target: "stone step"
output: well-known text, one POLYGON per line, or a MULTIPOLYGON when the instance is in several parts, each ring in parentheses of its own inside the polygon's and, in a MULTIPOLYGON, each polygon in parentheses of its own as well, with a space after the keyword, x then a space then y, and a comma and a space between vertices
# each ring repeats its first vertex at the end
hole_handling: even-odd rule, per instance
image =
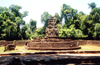
POLYGON ((62 42, 54 42, 56 43, 52 42, 31 42, 33 43, 29 43, 28 46, 29 47, 70 47, 77 46, 76 43, 72 42, 74 43, 62 42))
MULTIPOLYGON (((47 42, 63 42, 67 41, 68 42, 72 42, 72 40, 70 39, 34 39, 36 40, 32 40, 32 42, 44 42, 42 41, 47 42)), ((75 42, 74 40, 73 42, 75 42)))
POLYGON ((30 50, 70 50, 81 49, 81 47, 25 47, 25 49, 30 50))

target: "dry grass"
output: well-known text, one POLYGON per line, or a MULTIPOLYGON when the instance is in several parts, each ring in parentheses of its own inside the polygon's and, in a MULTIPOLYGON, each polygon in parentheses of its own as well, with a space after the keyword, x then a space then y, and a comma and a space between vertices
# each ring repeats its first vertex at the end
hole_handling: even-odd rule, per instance
MULTIPOLYGON (((26 53, 26 52, 33 53, 37 51, 37 50, 28 50, 24 49, 24 46, 16 46, 16 49, 14 50, 4 52, 4 47, 2 47, 4 46, 0 47, 0 53, 19 53, 17 52, 26 53)), ((100 50, 100 46, 94 45, 80 45, 81 49, 78 50, 100 50)), ((40 50, 38 50, 38 51, 39 51, 40 50)))
POLYGON ((4 46, 0 47, 0 53, 19 53, 17 52, 21 53, 19 52, 23 53, 27 52, 31 53, 37 51, 35 50, 28 50, 24 49, 24 46, 16 46, 15 50, 10 50, 9 52, 9 50, 4 52, 4 47, 2 47, 4 46))
POLYGON ((100 50, 100 46, 88 44, 89 45, 80 45, 81 49, 78 50, 100 50))

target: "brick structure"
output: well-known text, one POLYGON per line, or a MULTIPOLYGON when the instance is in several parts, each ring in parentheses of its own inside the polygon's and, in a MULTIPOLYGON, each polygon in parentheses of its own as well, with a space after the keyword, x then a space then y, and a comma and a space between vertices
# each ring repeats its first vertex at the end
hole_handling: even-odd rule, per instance
POLYGON ((82 47, 78 47, 78 45, 76 41, 72 41, 71 39, 60 39, 58 35, 58 29, 56 25, 56 21, 52 16, 50 20, 49 18, 48 25, 46 28, 46 35, 43 39, 39 38, 38 38, 34 40, 33 40, 25 45, 25 48, 29 50, 70 50, 75 49, 79 49, 82 47))

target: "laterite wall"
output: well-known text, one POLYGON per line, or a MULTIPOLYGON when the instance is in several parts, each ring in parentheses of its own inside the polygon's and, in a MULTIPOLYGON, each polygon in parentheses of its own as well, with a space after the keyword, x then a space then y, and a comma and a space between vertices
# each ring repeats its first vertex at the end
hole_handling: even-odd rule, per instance
POLYGON ((84 45, 88 44, 93 45, 99 45, 100 47, 100 40, 76 40, 78 44, 79 42, 79 45, 84 45))
MULTIPOLYGON (((14 42, 12 41, 7 41, 3 40, 5 41, 0 41, 0 46, 5 46, 3 45, 11 44, 14 42)), ((16 45, 19 46, 23 46, 25 43, 25 41, 16 41, 16 45)), ((28 40, 27 42, 29 42, 28 40)))
MULTIPOLYGON (((75 40, 73 41, 78 41, 76 42, 80 45, 92 44, 90 45, 99 45, 100 47, 100 40, 75 40)), ((2 45, 13 43, 13 41, 7 41, 3 40, 3 42, 1 39, 0 44, 0 46, 4 46, 2 45)), ((16 44, 18 46, 23 46, 25 43, 25 41, 17 41, 16 44)), ((31 41, 26 41, 29 42, 31 41)))

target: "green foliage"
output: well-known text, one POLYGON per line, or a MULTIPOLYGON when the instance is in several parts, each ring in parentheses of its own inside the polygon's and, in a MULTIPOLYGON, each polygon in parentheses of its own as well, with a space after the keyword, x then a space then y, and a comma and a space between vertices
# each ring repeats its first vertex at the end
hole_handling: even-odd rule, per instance
POLYGON ((94 2, 88 4, 89 6, 89 8, 93 9, 94 7, 95 9, 96 5, 94 2))
POLYGON ((5 7, 0 7, 0 14, 4 11, 9 11, 9 9, 5 7))
POLYGON ((100 23, 96 23, 95 27, 94 28, 95 33, 94 31, 93 36, 93 37, 98 39, 99 37, 100 39, 100 23))
POLYGON ((70 27, 65 29, 61 28, 59 30, 59 37, 64 38, 73 38, 71 39, 75 38, 79 38, 77 39, 82 38, 86 38, 87 36, 88 35, 84 35, 83 32, 79 29, 75 29, 75 25, 71 25, 70 27))
POLYGON ((57 28, 60 29, 62 28, 62 25, 61 24, 57 24, 57 28))
POLYGON ((64 19, 65 23, 62 27, 61 29, 60 27, 59 34, 60 37, 68 38, 72 38, 76 39, 76 38, 91 39, 100 39, 100 33, 99 29, 100 25, 99 26, 100 22, 100 8, 97 8, 95 3, 90 3, 88 4, 89 6, 92 10, 89 15, 84 14, 82 11, 78 13, 77 14, 77 10, 74 9, 69 6, 70 5, 63 4, 61 10, 61 20, 64 19))
POLYGON ((33 34, 32 33, 31 39, 36 39, 34 38, 40 37, 42 38, 46 35, 42 33, 45 33, 43 31, 43 27, 39 27, 41 28, 37 28, 33 34))
POLYGON ((28 16, 28 11, 24 11, 22 15, 22 17, 24 17, 28 16))
POLYGON ((36 21, 32 19, 30 21, 30 28, 32 32, 33 32, 36 28, 37 21, 36 21))
POLYGON ((28 28, 25 24, 24 26, 23 24, 22 31, 26 31, 28 28))
MULTIPOLYGON (((74 9, 68 5, 67 4, 63 4, 61 8, 61 15, 60 15, 57 13, 54 14, 54 19, 56 20, 57 26, 59 30, 59 37, 62 38, 81 39, 79 38, 84 39, 100 39, 100 8, 97 8, 95 3, 93 2, 88 4, 91 9, 91 11, 89 15, 86 15, 85 13, 81 11, 78 13, 79 12, 75 9, 74 9), (64 18, 64 25, 61 24, 63 20, 64 18)), ((39 37, 43 38, 46 34, 45 31, 48 24, 48 20, 53 16, 47 12, 43 12, 43 14, 41 16, 41 21, 44 25, 44 26, 40 28, 36 28, 37 21, 36 21, 32 19, 31 18, 28 24, 25 24, 25 21, 22 19, 27 16, 28 16, 28 11, 23 11, 23 13, 22 13, 19 11, 23 8, 21 6, 17 5, 12 5, 8 8, 4 7, 0 7, 0 39, 12 40, 15 39, 34 39, 38 37, 39 37)))
POLYGON ((16 24, 12 21, 14 20, 14 16, 13 13, 12 13, 8 11, 2 11, 0 15, 0 39, 8 39, 14 37, 12 36, 16 36, 12 33, 16 32, 16 24))
POLYGON ((75 38, 79 38, 77 39, 82 38, 86 38, 87 36, 88 35, 84 35, 82 31, 79 29, 77 29, 73 32, 75 32, 74 37, 75 38))
POLYGON ((62 8, 61 9, 61 19, 65 18, 63 19, 65 19, 65 24, 67 24, 69 26, 74 22, 72 21, 76 19, 76 16, 77 10, 70 7, 69 5, 63 4, 62 8))
POLYGON ((50 20, 51 15, 47 12, 43 12, 43 14, 41 16, 41 22, 45 24, 46 23, 49 18, 50 20))
POLYGON ((43 30, 44 34, 47 26, 48 20, 53 16, 47 12, 43 12, 43 14, 41 16, 41 21, 44 25, 43 30))
POLYGON ((90 12, 89 19, 90 21, 92 19, 94 23, 98 23, 99 22, 100 24, 100 8, 95 8, 90 12))
POLYGON ((23 20, 19 17, 17 17, 15 18, 16 24, 20 25, 22 21, 23 20))
POLYGON ((12 13, 14 13, 14 14, 17 18, 18 16, 21 17, 22 15, 19 11, 22 7, 18 5, 11 5, 9 8, 12 13))
MULTIPOLYGON (((15 39, 21 39, 23 35, 22 36, 23 33, 21 31, 20 25, 24 25, 25 24, 25 20, 24 22, 23 17, 27 16, 27 13, 29 12, 25 11, 24 12, 23 14, 18 11, 21 9, 21 6, 16 5, 12 5, 8 8, 4 7, 0 7, 0 39, 12 40, 15 39)), ((23 30, 25 27, 22 29, 23 30)))
POLYGON ((55 13, 54 18, 55 19, 57 24, 60 23, 61 23, 61 18, 58 13, 55 13))
POLYGON ((23 25, 22 29, 22 33, 21 38, 24 39, 28 39, 28 34, 26 34, 27 29, 28 29, 27 25, 23 25))

